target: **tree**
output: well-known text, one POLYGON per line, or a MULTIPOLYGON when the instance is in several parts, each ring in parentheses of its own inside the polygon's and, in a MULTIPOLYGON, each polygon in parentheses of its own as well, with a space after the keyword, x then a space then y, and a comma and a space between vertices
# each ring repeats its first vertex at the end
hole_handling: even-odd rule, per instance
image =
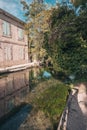
POLYGON ((86 66, 87 60, 87 42, 86 38, 87 24, 87 17, 84 12, 83 15, 78 16, 75 15, 73 10, 70 10, 66 7, 61 7, 59 8, 54 10, 52 14, 52 16, 50 20, 50 28, 51 32, 49 34, 45 34, 45 39, 46 37, 45 43, 45 47, 47 50, 53 61, 53 66, 56 71, 60 71, 59 70, 63 71, 67 74, 71 74, 72 73, 76 74, 79 73, 85 73, 83 72, 87 71, 87 64, 86 66), (84 28, 84 32, 83 30, 84 28))
POLYGON ((23 6, 24 4, 24 10, 25 8, 26 12, 25 14, 28 20, 28 23, 26 25, 26 31, 29 37, 29 46, 31 54, 33 58, 33 60, 36 59, 38 59, 39 56, 39 59, 43 59, 43 58, 46 53, 46 52, 43 48, 42 46, 44 38, 44 32, 48 31, 49 29, 48 19, 49 19, 51 12, 51 11, 46 9, 46 5, 42 3, 44 2, 39 0, 36 0, 34 1, 29 5, 25 2, 23 3, 22 1, 23 6))
POLYGON ((71 0, 72 3, 77 7, 80 5, 84 5, 87 1, 87 0, 71 0))

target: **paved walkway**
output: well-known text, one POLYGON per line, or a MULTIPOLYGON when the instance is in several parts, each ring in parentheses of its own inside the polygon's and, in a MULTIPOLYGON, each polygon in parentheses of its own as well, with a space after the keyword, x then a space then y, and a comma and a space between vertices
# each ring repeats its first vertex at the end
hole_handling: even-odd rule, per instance
POLYGON ((87 86, 84 84, 83 83, 79 84, 80 85, 74 87, 71 92, 68 99, 65 109, 61 117, 60 122, 58 126, 58 129, 56 130, 87 130, 87 93, 86 95, 87 90, 87 86))

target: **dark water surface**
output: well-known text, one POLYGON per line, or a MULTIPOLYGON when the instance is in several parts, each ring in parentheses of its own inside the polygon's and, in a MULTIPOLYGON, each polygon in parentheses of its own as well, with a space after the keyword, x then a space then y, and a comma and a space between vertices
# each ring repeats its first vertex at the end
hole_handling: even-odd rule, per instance
MULTIPOLYGON (((32 107, 30 105, 26 104, 22 105, 18 111, 12 115, 10 117, 8 113, 11 113, 12 110, 13 112, 15 107, 17 110, 17 107, 21 105, 23 103, 24 99, 28 93, 29 93, 31 88, 30 89, 31 84, 30 86, 30 81, 31 69, 29 69, 27 70, 21 71, 13 73, 2 75, 0 75, 0 120, 1 118, 0 123, 0 130, 17 130, 21 124, 26 118, 29 112, 31 111, 32 107), (3 119, 4 123, 2 122, 2 118, 3 119), (6 119, 3 118, 4 117, 6 118, 6 119), (8 117, 8 118, 5 117, 8 116, 6 117, 8 117)), ((33 69, 35 70, 33 74, 33 76, 37 76, 37 74, 39 70, 38 68, 33 69)))

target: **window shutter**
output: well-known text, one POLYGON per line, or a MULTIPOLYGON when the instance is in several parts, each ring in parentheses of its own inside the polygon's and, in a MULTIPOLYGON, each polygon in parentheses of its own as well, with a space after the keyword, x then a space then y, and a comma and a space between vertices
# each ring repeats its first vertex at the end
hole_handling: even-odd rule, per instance
POLYGON ((3 34, 6 35, 6 23, 7 22, 3 21, 3 34))
POLYGON ((23 30, 22 29, 18 29, 18 36, 20 40, 23 40, 24 36, 23 34, 23 30))
POLYGON ((11 24, 5 21, 3 21, 3 35, 8 36, 12 35, 11 34, 11 27, 10 29, 11 26, 9 25, 11 24))
POLYGON ((10 36, 10 25, 11 24, 7 23, 7 35, 10 36))

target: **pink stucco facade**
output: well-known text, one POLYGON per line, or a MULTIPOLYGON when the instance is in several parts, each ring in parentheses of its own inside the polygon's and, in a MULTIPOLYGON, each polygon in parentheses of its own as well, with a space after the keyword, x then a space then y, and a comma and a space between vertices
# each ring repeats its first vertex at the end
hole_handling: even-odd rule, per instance
POLYGON ((28 44, 27 35, 25 35, 24 28, 24 24, 26 24, 17 18, 13 16, 5 11, 4 12, 1 8, 0 10, 0 68, 10 67, 11 66, 24 64, 28 63, 28 44), (3 32, 3 28, 4 28, 5 32, 7 28, 8 31, 9 29, 7 25, 9 25, 10 29, 10 34, 8 35, 4 35, 3 32), (19 40, 19 36, 18 36, 19 34, 20 33, 20 36, 21 35, 23 35, 21 40, 20 38, 19 40), (21 34, 19 31, 19 30, 23 30, 22 31, 23 34, 21 34), (3 27, 3 24, 5 24, 4 27, 3 27))

